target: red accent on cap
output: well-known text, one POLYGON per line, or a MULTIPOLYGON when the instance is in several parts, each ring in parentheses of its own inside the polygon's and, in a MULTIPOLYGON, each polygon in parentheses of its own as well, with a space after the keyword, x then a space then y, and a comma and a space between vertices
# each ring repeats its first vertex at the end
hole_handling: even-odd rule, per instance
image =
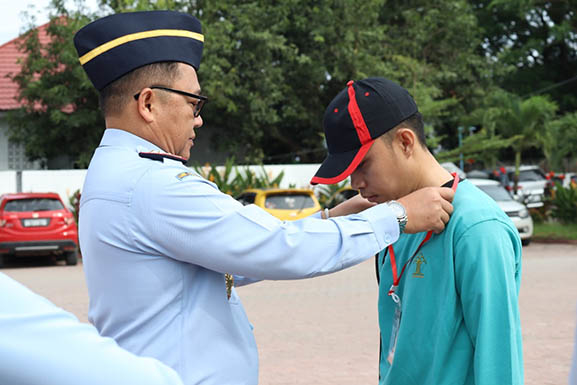
POLYGON ((353 124, 357 132, 357 134, 362 145, 367 143, 372 140, 370 133, 367 127, 357 103, 356 98, 354 87, 352 85, 354 81, 347 82, 348 88, 349 103, 348 108, 353 124))
POLYGON ((311 179, 311 184, 333 184, 338 183, 345 179, 354 172, 372 145, 376 141, 371 139, 371 141, 363 145, 359 150, 347 168, 340 174, 334 177, 330 178, 326 178, 315 176, 311 179))

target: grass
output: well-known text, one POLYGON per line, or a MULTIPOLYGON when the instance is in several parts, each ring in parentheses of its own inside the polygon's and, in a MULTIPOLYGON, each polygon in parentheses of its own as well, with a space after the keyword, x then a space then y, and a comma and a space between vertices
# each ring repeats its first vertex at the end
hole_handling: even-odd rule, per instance
POLYGON ((545 239, 568 240, 577 240, 577 224, 544 223, 535 223, 534 228, 534 232, 533 239, 545 239))

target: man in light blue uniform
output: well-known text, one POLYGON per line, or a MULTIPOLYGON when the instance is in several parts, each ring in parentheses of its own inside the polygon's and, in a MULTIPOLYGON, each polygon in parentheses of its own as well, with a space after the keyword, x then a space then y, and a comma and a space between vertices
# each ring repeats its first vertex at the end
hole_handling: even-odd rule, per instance
MULTIPOLYGON (((280 221, 254 205, 243 206, 184 165, 194 141, 195 129, 203 124, 200 111, 207 97, 201 96, 197 73, 204 39, 198 20, 189 15, 166 11, 115 14, 91 23, 76 33, 75 44, 82 64, 92 82, 99 91, 107 128, 90 164, 82 194, 80 214, 80 240, 90 298, 89 317, 103 335, 113 337, 123 347, 137 354, 158 358, 176 370, 186 384, 256 384, 258 380, 258 355, 250 324, 234 289, 228 299, 225 284, 225 273, 235 274, 237 284, 265 279, 301 279, 331 273, 362 262, 397 239, 399 232, 399 220, 388 205, 377 205, 355 215, 339 218, 331 217, 369 207, 360 199, 332 210, 330 220, 322 220, 320 216, 293 222, 280 221)), ((442 231, 452 210, 450 189, 429 188, 398 200, 408 209, 408 230, 415 232, 431 229, 442 231)))
POLYGON ((100 336, 95 328, 91 325, 80 323, 75 316, 59 308, 44 298, 35 294, 25 287, 4 274, 0 274, 0 343, 0 385, 125 385, 129 384, 148 385, 182 385, 182 381, 174 370, 152 358, 138 357, 119 347, 114 340, 100 336))
POLYGON ((443 185, 456 189, 453 216, 443 233, 402 234, 398 241, 380 252, 376 263, 379 280, 379 323, 381 332, 380 385, 506 385, 523 383, 522 343, 518 303, 521 269, 521 245, 518 232, 508 217, 492 199, 466 180, 461 182, 442 168, 426 147, 422 119, 415 103, 407 91, 395 83, 383 78, 371 78, 351 83, 335 97, 326 110, 324 124, 330 154, 312 182, 336 183, 350 175, 352 187, 360 190, 361 195, 374 202, 385 202, 402 196, 422 187, 443 185))

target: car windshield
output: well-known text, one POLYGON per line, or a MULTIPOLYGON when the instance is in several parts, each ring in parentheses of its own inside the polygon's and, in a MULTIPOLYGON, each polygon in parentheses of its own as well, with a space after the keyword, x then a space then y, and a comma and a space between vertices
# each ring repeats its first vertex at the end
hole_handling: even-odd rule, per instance
POLYGON ((496 201, 508 201, 512 200, 512 198, 508 191, 503 188, 502 186, 498 185, 482 185, 480 186, 476 186, 478 187, 486 193, 492 198, 496 201))
POLYGON ((17 212, 40 211, 44 211, 59 210, 63 209, 63 205, 60 201, 56 199, 44 198, 32 198, 28 199, 21 199, 11 200, 7 202, 5 206, 4 211, 9 212, 17 212))
MULTIPOLYGON (((531 170, 524 170, 520 171, 519 177, 519 181, 522 182, 538 181, 542 181, 546 179, 544 175, 540 172, 540 170, 533 169, 531 170)), ((514 171, 513 171, 509 173, 509 177, 512 181, 514 176, 514 171)))
POLYGON ((265 207, 269 209, 294 210, 300 210, 314 207, 315 203, 310 195, 303 194, 299 194, 283 195, 278 194, 267 196, 265 203, 265 207))

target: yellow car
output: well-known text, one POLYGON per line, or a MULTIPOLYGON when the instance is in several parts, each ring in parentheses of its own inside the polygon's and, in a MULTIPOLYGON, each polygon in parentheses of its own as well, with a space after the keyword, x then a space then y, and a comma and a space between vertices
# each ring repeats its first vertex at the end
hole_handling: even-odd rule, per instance
POLYGON ((322 209, 312 190, 306 189, 292 189, 248 189, 235 198, 244 205, 253 204, 257 205, 281 220, 294 220, 304 218, 322 209))

